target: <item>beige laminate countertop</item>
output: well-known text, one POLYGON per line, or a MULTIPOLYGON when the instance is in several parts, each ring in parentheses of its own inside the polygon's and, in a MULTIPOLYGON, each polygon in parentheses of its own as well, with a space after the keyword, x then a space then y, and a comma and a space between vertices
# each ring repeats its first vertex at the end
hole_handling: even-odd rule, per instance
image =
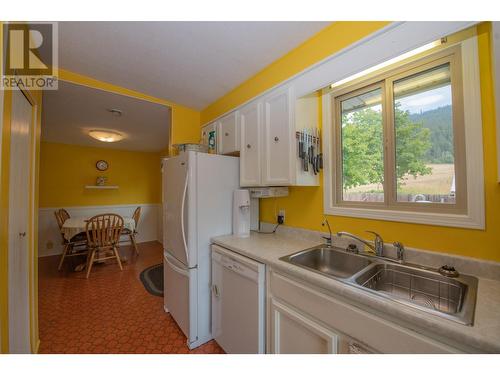
POLYGON ((212 238, 212 242, 225 248, 268 265, 289 275, 298 278, 348 300, 357 306, 363 308, 382 317, 401 322, 409 328, 436 339, 443 338, 478 352, 500 353, 500 281, 479 278, 476 308, 473 326, 467 326, 432 315, 407 306, 381 297, 339 281, 279 260, 283 256, 318 245, 317 241, 296 238, 285 234, 265 234, 251 233, 249 238, 238 238, 230 235, 212 238))

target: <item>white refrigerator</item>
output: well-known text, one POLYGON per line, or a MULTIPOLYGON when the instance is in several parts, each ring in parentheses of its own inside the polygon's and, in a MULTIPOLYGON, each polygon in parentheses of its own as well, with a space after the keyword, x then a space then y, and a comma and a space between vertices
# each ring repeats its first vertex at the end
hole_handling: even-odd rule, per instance
POLYGON ((232 209, 233 191, 239 188, 239 158, 234 157, 187 151, 178 156, 162 159, 163 203, 164 288, 164 302, 165 310, 170 313, 187 338, 187 343, 190 349, 194 348, 212 339, 211 328, 211 276, 210 237, 228 234, 232 232, 232 209))

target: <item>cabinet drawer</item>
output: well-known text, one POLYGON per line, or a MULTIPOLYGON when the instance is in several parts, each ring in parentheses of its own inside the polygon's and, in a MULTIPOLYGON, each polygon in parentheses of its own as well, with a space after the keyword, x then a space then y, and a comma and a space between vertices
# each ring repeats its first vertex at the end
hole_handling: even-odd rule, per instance
POLYGON ((299 309, 332 328, 335 332, 340 332, 362 342, 380 352, 385 353, 459 353, 456 349, 376 316, 351 305, 320 292, 306 285, 270 270, 270 293, 274 296, 299 309))

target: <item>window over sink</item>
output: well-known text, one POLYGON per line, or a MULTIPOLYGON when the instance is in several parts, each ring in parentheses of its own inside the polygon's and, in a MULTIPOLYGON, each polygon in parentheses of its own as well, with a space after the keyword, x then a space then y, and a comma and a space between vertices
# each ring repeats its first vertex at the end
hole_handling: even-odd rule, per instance
POLYGON ((337 215, 463 227, 484 228, 484 211, 482 153, 482 126, 480 108, 479 70, 476 37, 449 45, 438 43, 436 47, 375 71, 366 75, 356 74, 356 78, 334 85, 323 93, 324 144, 326 157, 325 176, 325 213, 337 215))

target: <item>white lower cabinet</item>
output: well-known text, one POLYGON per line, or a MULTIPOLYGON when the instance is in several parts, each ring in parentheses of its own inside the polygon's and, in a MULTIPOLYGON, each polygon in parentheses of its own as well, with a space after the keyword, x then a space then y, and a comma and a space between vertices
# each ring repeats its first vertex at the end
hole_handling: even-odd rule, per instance
POLYGON ((339 298, 334 297, 313 286, 281 274, 271 269, 268 274, 268 323, 267 346, 270 353, 338 353, 342 354, 389 353, 425 354, 444 353, 459 353, 463 352, 455 347, 419 333, 413 330, 386 319, 381 318, 373 313, 361 309, 339 298))
POLYGON ((277 354, 332 354, 337 353, 338 337, 334 332, 320 325, 294 309, 280 303, 277 299, 271 298, 270 303, 271 325, 271 352, 277 354))

